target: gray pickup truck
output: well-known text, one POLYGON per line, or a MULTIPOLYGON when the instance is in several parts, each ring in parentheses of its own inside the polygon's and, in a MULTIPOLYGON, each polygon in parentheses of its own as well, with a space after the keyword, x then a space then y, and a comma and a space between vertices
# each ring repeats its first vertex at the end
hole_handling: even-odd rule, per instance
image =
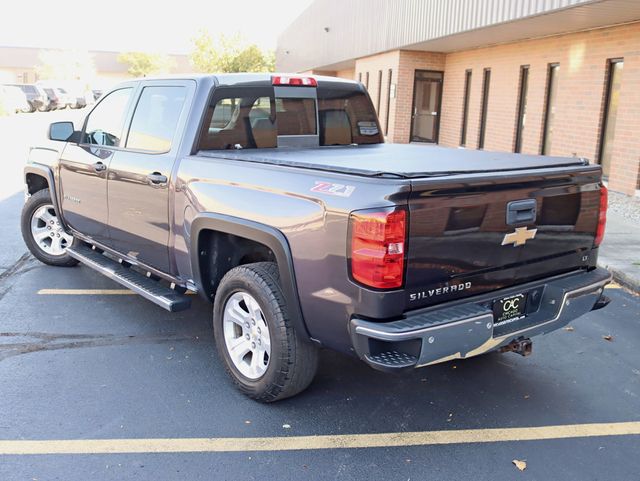
POLYGON ((106 94, 87 116, 80 130, 67 121, 50 125, 48 145, 32 149, 25 171, 27 199, 22 216, 22 236, 33 255, 49 265, 72 266, 81 262, 170 311, 189 309, 193 290, 213 304, 213 331, 218 352, 233 382, 248 396, 266 403, 297 394, 310 384, 316 371, 319 346, 355 355, 374 368, 394 372, 499 350, 529 354, 532 336, 556 330, 581 315, 608 305, 603 290, 611 275, 595 264, 606 221, 607 192, 601 181, 601 168, 580 158, 560 158, 385 143, 375 111, 362 84, 328 77, 258 74, 229 74, 125 82, 106 94))

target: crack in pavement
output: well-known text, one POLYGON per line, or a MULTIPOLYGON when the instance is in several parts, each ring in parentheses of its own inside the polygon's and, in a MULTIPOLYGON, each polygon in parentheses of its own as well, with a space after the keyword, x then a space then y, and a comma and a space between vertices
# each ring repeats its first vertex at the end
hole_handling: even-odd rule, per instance
POLYGON ((29 252, 25 252, 19 259, 3 272, 0 275, 0 301, 11 289, 13 284, 4 285, 15 276, 26 273, 35 268, 35 259, 29 252))
POLYGON ((134 344, 161 343, 188 341, 196 341, 208 334, 204 332, 197 335, 131 335, 123 336, 105 335, 55 334, 36 332, 19 333, 15 332, 0 333, 0 337, 11 337, 34 338, 38 340, 34 342, 23 342, 0 344, 0 362, 10 357, 37 352, 44 351, 111 346, 118 346, 134 344))

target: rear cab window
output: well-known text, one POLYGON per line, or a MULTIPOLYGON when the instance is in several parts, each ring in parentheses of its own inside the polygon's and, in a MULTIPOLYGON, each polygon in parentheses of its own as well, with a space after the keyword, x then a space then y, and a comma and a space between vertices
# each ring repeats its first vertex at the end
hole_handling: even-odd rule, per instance
POLYGON ((382 143, 383 139, 373 106, 367 94, 361 90, 358 84, 338 81, 320 81, 318 87, 266 86, 216 87, 203 123, 198 150, 252 149, 285 147, 304 147, 382 143))

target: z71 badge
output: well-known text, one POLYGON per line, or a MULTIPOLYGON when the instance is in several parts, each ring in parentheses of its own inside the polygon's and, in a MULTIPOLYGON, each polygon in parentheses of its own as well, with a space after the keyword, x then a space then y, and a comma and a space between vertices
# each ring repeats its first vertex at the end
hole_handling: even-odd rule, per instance
POLYGON ((310 189, 313 192, 317 192, 326 194, 331 195, 343 197, 350 197, 355 190, 355 186, 349 185, 319 181, 315 181, 315 186, 310 189))

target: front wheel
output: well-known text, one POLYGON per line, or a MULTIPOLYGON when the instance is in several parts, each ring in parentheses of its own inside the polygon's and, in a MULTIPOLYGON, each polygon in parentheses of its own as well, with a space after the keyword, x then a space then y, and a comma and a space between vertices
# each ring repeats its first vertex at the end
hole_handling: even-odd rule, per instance
POLYGON ((303 340, 292 325, 279 282, 279 272, 276 263, 260 262, 237 267, 229 271, 221 281, 215 296, 213 321, 216 347, 228 373, 239 390, 248 396, 262 402, 273 402, 295 395, 307 388, 315 376, 318 360, 317 347, 303 340))
POLYGON ((21 230, 24 241, 30 252, 39 260, 48 265, 68 267, 76 265, 78 261, 74 259, 66 252, 67 248, 73 244, 75 238, 65 232, 60 223, 51 200, 49 189, 43 189, 29 197, 23 208, 21 216, 21 230))

